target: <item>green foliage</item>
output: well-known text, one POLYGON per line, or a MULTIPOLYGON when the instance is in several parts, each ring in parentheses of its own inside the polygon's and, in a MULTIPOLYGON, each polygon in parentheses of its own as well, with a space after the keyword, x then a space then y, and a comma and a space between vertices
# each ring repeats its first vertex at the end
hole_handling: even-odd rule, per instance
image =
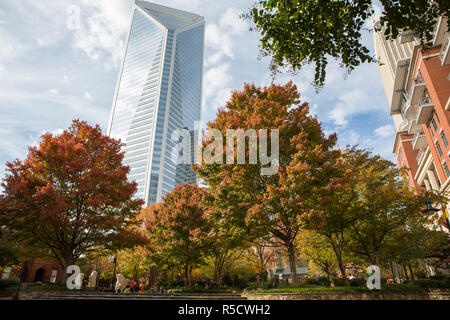
POLYGON ((267 289, 263 290, 255 291, 249 291, 249 293, 317 293, 359 293, 357 292, 366 293, 408 293, 417 294, 429 292, 428 288, 422 287, 409 283, 404 284, 382 284, 380 290, 370 290, 366 287, 359 287, 339 286, 333 287, 311 286, 290 287, 284 288, 267 289))
POLYGON ((0 267, 8 266, 9 265, 13 265, 18 263, 18 259, 16 251, 9 247, 0 247, 0 267))
MULTIPOLYGON (((271 69, 274 73, 280 68, 286 67, 295 72, 302 69, 304 65, 315 63, 315 74, 314 83, 317 88, 321 88, 325 84, 326 70, 329 56, 335 59, 349 72, 364 62, 373 62, 377 59, 371 55, 368 48, 362 44, 362 33, 365 29, 365 23, 374 15, 373 0, 356 0, 352 1, 342 0, 260 0, 255 5, 244 17, 254 22, 256 31, 261 32, 261 55, 272 57, 271 69)), ((429 46, 436 23, 436 18, 444 14, 449 15, 449 0, 435 0, 431 5, 429 0, 380 0, 384 10, 384 15, 381 19, 381 23, 386 26, 385 34, 394 38, 398 36, 401 30, 414 30, 425 47, 429 46)))
POLYGON ((449 277, 438 280, 432 279, 428 279, 414 280, 406 281, 405 283, 420 287, 421 288, 445 289, 450 289, 450 279, 449 277))
POLYGON ((331 281, 326 277, 319 277, 317 278, 308 278, 305 283, 307 285, 314 285, 328 287, 331 285, 331 281))
POLYGON ((6 290, 16 286, 18 286, 19 282, 17 280, 5 279, 0 279, 0 290, 6 290))

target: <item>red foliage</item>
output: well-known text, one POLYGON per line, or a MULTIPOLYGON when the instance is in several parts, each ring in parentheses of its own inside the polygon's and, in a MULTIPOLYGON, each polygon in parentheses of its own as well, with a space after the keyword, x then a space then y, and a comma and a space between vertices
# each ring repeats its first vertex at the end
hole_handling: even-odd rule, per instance
POLYGON ((133 218, 141 208, 142 201, 132 199, 137 187, 136 183, 127 181, 129 167, 122 164, 124 155, 121 149, 122 145, 119 141, 103 135, 99 126, 92 127, 83 121, 74 120, 69 129, 58 135, 47 133, 42 136, 42 141, 39 146, 29 148, 28 157, 23 161, 17 160, 7 163, 7 172, 2 184, 4 192, 0 199, 0 212, 7 226, 16 232, 16 237, 25 243, 36 245, 40 247, 50 249, 52 253, 64 266, 75 262, 81 254, 85 254, 99 246, 113 247, 119 244, 133 218))

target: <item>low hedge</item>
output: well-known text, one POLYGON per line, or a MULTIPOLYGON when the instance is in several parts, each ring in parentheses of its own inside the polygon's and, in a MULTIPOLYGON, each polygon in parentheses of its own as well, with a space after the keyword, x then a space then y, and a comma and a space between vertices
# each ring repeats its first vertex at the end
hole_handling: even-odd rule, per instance
MULTIPOLYGON (((335 287, 317 286, 305 285, 296 287, 278 288, 262 290, 250 290, 245 292, 252 293, 320 293, 353 293, 364 292, 399 293, 425 293, 429 292, 430 286, 421 286, 415 283, 411 282, 400 284, 382 284, 380 290, 369 290, 366 286, 352 287, 335 287)), ((436 287, 434 288, 446 289, 448 288, 440 286, 442 287, 436 287)))
POLYGON ((0 279, 0 290, 8 290, 19 285, 19 282, 15 280, 5 279, 0 279))

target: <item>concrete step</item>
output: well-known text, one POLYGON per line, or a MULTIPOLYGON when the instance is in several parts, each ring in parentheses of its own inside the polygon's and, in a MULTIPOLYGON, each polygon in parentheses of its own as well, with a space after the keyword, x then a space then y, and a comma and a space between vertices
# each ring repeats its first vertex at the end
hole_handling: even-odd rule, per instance
POLYGON ((122 300, 120 299, 127 300, 247 300, 239 294, 122 294, 100 293, 57 293, 53 292, 51 293, 34 294, 32 299, 45 300, 122 300))

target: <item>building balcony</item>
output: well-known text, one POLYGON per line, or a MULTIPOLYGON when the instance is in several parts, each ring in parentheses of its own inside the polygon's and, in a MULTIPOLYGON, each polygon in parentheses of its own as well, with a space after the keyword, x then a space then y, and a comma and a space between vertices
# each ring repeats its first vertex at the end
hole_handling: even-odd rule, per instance
POLYGON ((447 24, 448 18, 444 16, 441 16, 437 21, 435 31, 434 30, 433 46, 435 46, 442 45, 442 44, 444 40, 445 33, 447 32, 447 24))
POLYGON ((393 94, 391 102, 391 107, 390 114, 392 115, 397 114, 401 112, 401 104, 403 99, 404 89, 408 72, 410 62, 410 58, 406 58, 404 59, 400 59, 397 61, 395 74, 393 90, 393 94))
POLYGON ((421 133, 416 133, 414 136, 412 146, 414 150, 419 150, 426 147, 427 145, 427 143, 425 135, 423 131, 419 132, 421 133))
POLYGON ((402 104, 401 111, 402 114, 404 119, 405 119, 404 123, 403 130, 407 130, 409 134, 414 134, 419 132, 422 130, 422 126, 416 122, 417 114, 417 106, 404 101, 402 104))
POLYGON ((426 85, 420 70, 417 76, 413 80, 410 84, 409 101, 412 105, 417 104, 419 99, 424 96, 424 93, 426 89, 426 85))
POLYGON ((419 101, 417 105, 418 107, 417 119, 416 120, 417 124, 426 124, 429 120, 434 107, 433 103, 430 97, 426 96, 419 101))
POLYGON ((426 152, 426 148, 421 148, 423 149, 420 149, 416 158, 418 166, 420 166, 421 163, 424 158, 426 152))
POLYGON ((449 52, 450 44, 450 36, 448 32, 447 31, 444 35, 444 37, 440 52, 439 57, 440 55, 441 65, 444 66, 450 64, 450 56, 449 52))

